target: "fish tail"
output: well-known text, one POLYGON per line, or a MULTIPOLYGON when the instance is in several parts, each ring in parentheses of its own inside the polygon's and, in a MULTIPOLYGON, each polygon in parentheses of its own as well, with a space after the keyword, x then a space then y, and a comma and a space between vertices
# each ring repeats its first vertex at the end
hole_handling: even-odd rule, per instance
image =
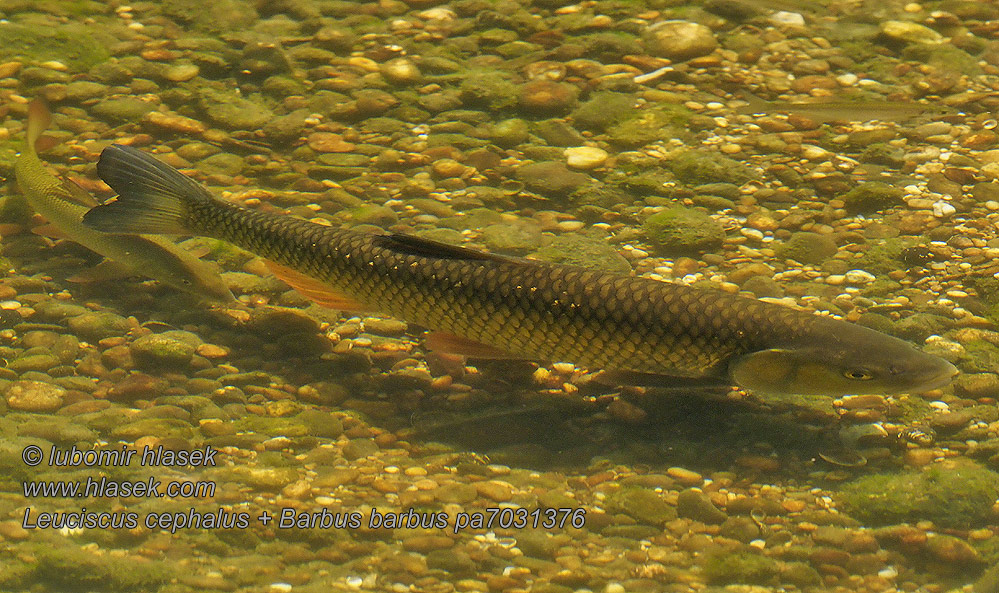
POLYGON ((27 150, 32 153, 36 152, 36 144, 41 137, 42 133, 48 128, 51 122, 51 113, 43 100, 36 98, 29 103, 28 110, 28 114, 26 132, 27 150))
POLYGON ((192 233, 189 223, 193 218, 190 214, 192 208, 198 204, 207 204, 215 200, 209 193, 193 180, 144 152, 128 146, 113 144, 103 150, 97 166, 99 176, 119 195, 114 201, 94 208, 84 215, 83 224, 93 229, 109 233, 187 235, 192 233))
POLYGON ((773 104, 754 94, 747 89, 742 88, 737 91, 737 96, 747 102, 747 105, 736 109, 737 113, 748 115, 760 113, 770 113, 773 109, 773 104))

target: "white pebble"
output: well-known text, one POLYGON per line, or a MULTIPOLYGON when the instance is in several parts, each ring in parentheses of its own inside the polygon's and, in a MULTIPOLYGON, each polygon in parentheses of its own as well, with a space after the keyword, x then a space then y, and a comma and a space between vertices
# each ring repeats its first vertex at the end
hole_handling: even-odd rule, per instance
POLYGON ((272 583, 269 587, 270 593, 288 593, 292 591, 293 587, 291 584, 287 583, 280 582, 278 583, 272 583))
POLYGON ((888 566, 877 572, 879 577, 886 579, 893 579, 898 576, 898 572, 893 566, 888 566))
POLYGON ((831 155, 829 151, 819 146, 805 144, 807 145, 802 145, 802 157, 812 161, 828 159, 831 155))
POLYGON ((572 147, 564 149, 564 154, 567 160, 567 165, 574 168, 586 170, 596 168, 604 164, 610 155, 604 150, 596 147, 581 146, 583 147, 572 147))
POLYGON ((757 229, 749 228, 740 228, 740 233, 744 236, 750 239, 759 241, 763 240, 764 236, 763 232, 757 229))
POLYGON ((864 284, 872 282, 877 278, 874 275, 866 271, 857 269, 859 270, 849 270, 844 276, 845 281, 850 284, 864 284))
POLYGON ((841 274, 835 274, 827 276, 826 280, 827 284, 836 286, 844 284, 846 279, 845 275, 841 274))
POLYGON ((933 206, 933 213, 935 217, 940 218, 952 215, 956 212, 956 208, 948 202, 942 200, 934 203, 933 206))
POLYGON ((836 77, 835 79, 837 83, 844 87, 856 85, 860 77, 852 73, 846 73, 836 77))
POLYGON ((946 402, 935 400, 928 403, 931 408, 942 411, 949 411, 949 406, 946 402))
POLYGON ((767 546, 765 540, 757 539, 751 541, 748 545, 755 548, 759 549, 763 549, 767 546))
POLYGON ((805 19, 801 14, 792 12, 780 11, 770 15, 769 20, 774 23, 780 25, 803 26, 805 25, 805 19))

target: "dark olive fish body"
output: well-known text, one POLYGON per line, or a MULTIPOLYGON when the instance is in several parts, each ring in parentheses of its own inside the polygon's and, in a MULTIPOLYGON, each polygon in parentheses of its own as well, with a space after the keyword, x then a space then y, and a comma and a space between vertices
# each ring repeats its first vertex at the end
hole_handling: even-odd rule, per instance
POLYGON ((377 235, 330 227, 295 218, 245 209, 215 198, 197 183, 140 151, 114 145, 106 149, 97 168, 101 177, 121 195, 118 200, 89 212, 84 223, 101 231, 128 228, 131 232, 196 234, 222 239, 330 285, 373 310, 496 348, 517 357, 579 363, 589 367, 661 375, 715 378, 766 391, 831 394, 896 391, 945 384, 955 372, 949 363, 921 352, 905 342, 865 328, 785 307, 725 293, 575 267, 508 258, 401 235, 377 235))

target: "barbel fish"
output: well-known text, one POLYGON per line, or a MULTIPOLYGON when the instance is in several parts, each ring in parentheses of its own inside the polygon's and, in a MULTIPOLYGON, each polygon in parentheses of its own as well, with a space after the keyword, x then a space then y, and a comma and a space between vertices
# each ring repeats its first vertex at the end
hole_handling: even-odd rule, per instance
POLYGON ((765 393, 828 394, 919 392, 946 385, 958 371, 954 366, 899 339, 851 323, 737 295, 572 266, 518 259, 442 244, 403 234, 378 235, 322 225, 293 217, 247 209, 215 197, 203 186, 152 156, 131 147, 114 145, 103 150, 97 174, 119 194, 116 200, 90 210, 83 223, 96 230, 208 236, 224 240, 276 262, 292 285, 315 300, 342 310, 376 310, 436 331, 437 345, 471 355, 572 362, 596 369, 728 383, 765 393))
POLYGON ((34 100, 29 107, 26 135, 27 146, 15 162, 14 168, 18 186, 33 210, 44 217, 61 235, 107 258, 104 263, 113 262, 131 273, 149 277, 213 302, 236 303, 234 298, 217 271, 191 253, 160 237, 102 233, 84 226, 81 221, 84 215, 96 201, 81 188, 70 182, 61 180, 47 170, 36 153, 36 143, 50 121, 49 112, 43 103, 34 100))

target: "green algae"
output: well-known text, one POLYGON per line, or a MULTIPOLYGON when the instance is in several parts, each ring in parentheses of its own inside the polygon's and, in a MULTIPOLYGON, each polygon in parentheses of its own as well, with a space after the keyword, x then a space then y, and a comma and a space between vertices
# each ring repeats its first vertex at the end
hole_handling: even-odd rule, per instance
POLYGON ((999 474, 968 461, 956 461, 943 464, 935 464, 925 469, 895 474, 882 473, 862 477, 847 485, 841 490, 837 498, 843 510, 868 525, 890 525, 905 522, 932 521, 940 527, 968 529, 985 524, 992 518, 992 507, 999 494, 999 474))
POLYGON ((556 263, 581 266, 621 274, 628 274, 631 270, 631 264, 611 246, 604 241, 579 234, 556 236, 550 243, 534 252, 531 257, 541 260, 556 263))
POLYGON ((675 155, 667 162, 667 166, 676 176, 680 180, 689 185, 698 185, 719 182, 725 182, 740 185, 755 178, 756 174, 743 163, 714 152, 699 150, 688 150, 675 155))
POLYGON ((698 210, 682 207, 675 207, 662 211, 646 219, 642 228, 649 241, 662 253, 668 255, 681 254, 696 254, 714 250, 721 246, 726 234, 722 226, 708 215, 698 210))
POLYGON ((847 210, 852 213, 868 213, 885 209, 894 205, 900 204, 905 192, 901 189, 881 182, 864 182, 839 197, 844 201, 847 210))
POLYGON ((111 592, 150 591, 165 583, 173 576, 164 563, 155 562, 122 562, 120 558, 108 555, 99 555, 79 548, 74 544, 63 546, 39 546, 34 554, 36 562, 30 578, 65 591, 82 591, 101 590, 111 592))
POLYGON ((611 143, 621 146, 635 148, 660 141, 665 141, 675 138, 686 138, 688 134, 687 130, 692 113, 680 105, 663 104, 653 108, 638 110, 632 109, 622 112, 632 114, 610 126, 606 131, 608 139, 611 143))
POLYGON ((30 62, 40 62, 48 60, 58 60, 74 70, 85 70, 107 60, 110 56, 106 46, 113 42, 113 38, 98 28, 81 25, 67 24, 57 28, 44 24, 23 24, 7 22, 0 24, 0 59, 22 58, 30 62))
POLYGON ((776 246, 775 251, 778 258, 794 260, 806 264, 819 264, 836 254, 838 249, 834 241, 828 236, 810 232, 798 232, 791 235, 789 239, 776 246))
POLYGON ((704 564, 703 573, 710 584, 746 584, 761 585, 772 584, 776 582, 779 574, 779 568, 776 561, 760 554, 746 551, 736 551, 714 553, 708 557, 704 564))

